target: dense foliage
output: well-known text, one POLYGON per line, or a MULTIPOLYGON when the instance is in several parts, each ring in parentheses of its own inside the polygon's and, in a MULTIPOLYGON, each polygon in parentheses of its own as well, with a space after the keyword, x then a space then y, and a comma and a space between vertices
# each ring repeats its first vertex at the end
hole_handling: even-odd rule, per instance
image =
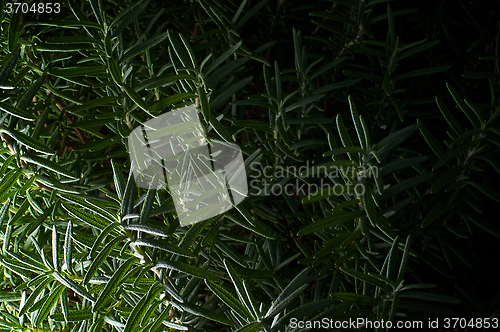
POLYGON ((9 14, 5 12, 9 2, 1 1, 0 71, 0 241, 0 331, 296 331, 290 319, 343 321, 360 317, 375 321, 424 320, 433 317, 500 317, 500 289, 492 273, 500 263, 498 244, 500 230, 494 210, 500 200, 500 124, 499 10, 496 2, 356 0, 322 1, 252 0, 140 1, 95 0, 62 2, 60 13, 33 12, 35 1, 27 0, 30 10, 9 14), (180 227, 169 191, 137 188, 132 173, 126 137, 134 128, 156 116, 192 103, 197 107, 208 139, 236 143, 242 148, 250 186, 249 198, 224 214, 187 227, 180 227), (323 184, 343 191, 320 190, 323 184))

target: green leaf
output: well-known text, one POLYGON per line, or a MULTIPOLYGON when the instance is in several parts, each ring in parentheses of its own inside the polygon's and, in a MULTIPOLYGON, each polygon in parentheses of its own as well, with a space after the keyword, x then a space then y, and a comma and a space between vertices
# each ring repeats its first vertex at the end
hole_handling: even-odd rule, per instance
POLYGON ((311 193, 307 193, 309 194, 301 200, 303 204, 308 204, 327 198, 334 196, 339 196, 343 194, 344 193, 348 193, 352 194, 352 191, 349 191, 350 187, 346 185, 339 185, 337 184, 333 186, 328 186, 325 188, 321 188, 315 192, 311 193))
POLYGON ((195 68, 197 69, 196 61, 196 57, 191 47, 190 41, 188 41, 186 37, 181 33, 179 33, 179 36, 186 50, 191 61, 191 68, 195 68))
POLYGON ((123 64, 126 61, 140 54, 144 53, 151 48, 161 43, 168 37, 168 33, 164 33, 154 37, 146 39, 145 41, 139 44, 138 44, 124 53, 122 57, 119 59, 118 64, 119 65, 123 64))
POLYGON ((159 262, 155 266, 155 268, 160 268, 173 269, 187 274, 196 277, 213 281, 220 281, 220 277, 213 273, 191 265, 174 261, 164 260, 159 262))
POLYGON ((248 85, 248 84, 253 78, 253 76, 249 76, 236 83, 232 84, 229 88, 224 91, 210 101, 210 108, 211 110, 215 110, 221 107, 227 99, 234 95, 235 93, 244 87, 248 85))
POLYGON ((229 49, 216 59, 209 65, 208 65, 203 73, 207 76, 213 71, 217 68, 226 60, 232 55, 239 49, 243 42, 241 39, 239 42, 229 49))
MULTIPOLYGON (((337 128, 340 137, 343 145, 346 147, 353 146, 353 144, 348 133, 346 128, 343 122, 342 118, 340 114, 337 114, 336 120, 337 128)), ((348 154, 350 160, 354 161, 358 161, 357 154, 349 153, 351 154, 348 154)))
POLYGON ((411 125, 392 133, 388 136, 383 139, 373 147, 377 154, 380 159, 384 159, 387 155, 407 139, 414 134, 414 132, 420 127, 420 123, 415 125, 411 125))
POLYGON ((196 77, 190 74, 183 74, 181 73, 177 75, 161 76, 152 78, 141 83, 135 87, 136 91, 144 90, 149 90, 172 85, 179 81, 183 81, 188 80, 192 81, 196 80, 196 77))
POLYGON ((59 240, 59 236, 57 232, 57 229, 55 225, 53 225, 52 230, 52 259, 54 270, 60 272, 59 255, 58 244, 59 240))
POLYGON ((210 75, 206 81, 206 86, 211 87, 211 86, 215 86, 218 81, 223 77, 231 73, 232 73, 238 68, 250 60, 250 57, 242 57, 221 66, 211 75, 210 75))
POLYGON ((8 34, 8 48, 9 52, 14 53, 12 52, 17 51, 19 44, 18 40, 21 32, 23 30, 21 17, 22 13, 22 11, 18 11, 14 13, 12 13, 12 14, 8 28, 6 33, 8 34))
MULTIPOLYGON (((422 135, 429 146, 436 155, 440 158, 441 158, 441 156, 445 154, 445 150, 432 134, 428 131, 426 127, 422 125, 419 129, 422 135)), ((417 120, 418 123, 421 124, 421 120, 417 120)))
POLYGON ((114 37, 121 33, 130 23, 136 19, 138 15, 142 13, 147 7, 150 1, 146 0, 147 1, 140 1, 133 5, 127 7, 118 14, 110 24, 110 27, 112 27, 123 17, 128 13, 129 13, 121 22, 115 29, 112 29, 112 37, 114 37))
POLYGON ((386 282, 380 280, 373 276, 345 267, 340 267, 340 270, 345 273, 355 278, 373 285, 376 286, 389 293, 391 292, 391 287, 389 287, 390 285, 386 282))
MULTIPOLYGON (((8 168, 9 169, 10 164, 16 159, 16 155, 14 154, 10 156, 3 162, 1 167, 0 168, 0 177, 4 177, 3 176, 8 168)), ((15 165, 14 168, 16 167, 15 165)))
POLYGON ((273 131, 269 125, 269 124, 261 122, 262 121, 252 120, 236 120, 233 122, 235 126, 248 128, 252 130, 260 131, 264 131, 269 133, 273 133, 273 131))
POLYGON ((278 63, 279 62, 275 61, 275 77, 276 89, 276 93, 277 103, 280 104, 282 103, 282 88, 281 77, 278 63))
POLYGON ((8 129, 0 128, 0 133, 6 133, 19 143, 31 149, 41 153, 48 154, 56 154, 51 148, 44 144, 38 141, 23 133, 17 131, 13 131, 8 129))
POLYGON ((146 198, 141 210, 139 222, 141 224, 146 224, 149 220, 151 209, 153 205, 156 193, 156 191, 155 187, 157 184, 157 177, 154 177, 152 182, 151 182, 148 190, 146 196, 146 198))
POLYGON ((459 95, 457 91, 448 83, 446 85, 450 93, 458 106, 467 117, 472 124, 474 128, 479 128, 482 126, 481 125, 478 119, 475 115, 460 96, 459 95))
POLYGON ((340 234, 336 236, 332 239, 326 242, 318 252, 314 256, 315 260, 316 259, 322 258, 329 255, 334 251, 345 247, 344 243, 348 242, 350 239, 349 244, 354 240, 362 234, 359 229, 354 232, 350 233, 348 232, 340 234))
MULTIPOLYGON (((258 321, 247 324, 234 332, 258 332, 262 330, 262 323, 258 321)), ((264 0, 263 2, 265 2, 264 0)))
MULTIPOLYGON (((252 302, 245 290, 245 288, 241 277, 226 258, 223 262, 232 282, 236 290, 239 299, 245 307, 248 310, 253 307, 252 302)), ((253 320, 257 317, 250 312, 253 316, 253 320)))
POLYGON ((48 74, 51 75, 62 78, 69 78, 87 76, 96 76, 106 73, 106 67, 96 66, 78 66, 76 67, 71 67, 61 68, 53 67, 48 70, 48 74))
POLYGON ((171 105, 179 103, 179 102, 193 98, 197 96, 193 93, 180 93, 161 99, 150 107, 150 112, 155 112, 161 109, 171 105))
MULTIPOLYGON (((324 94, 319 94, 321 95, 317 95, 309 97, 304 98, 285 108, 285 111, 288 112, 300 107, 304 105, 310 104, 315 102, 318 101, 326 95, 324 94)), ((328 119, 324 119, 326 120, 333 121, 329 119, 328 119)))
MULTIPOLYGON (((111 212, 106 208, 110 207, 113 209, 118 209, 119 205, 107 201, 92 199, 87 196, 84 200, 82 197, 84 196, 77 196, 65 194, 59 195, 65 200, 69 202, 80 206, 96 214, 109 221, 110 223, 119 221, 117 217, 115 212, 111 212)), ((120 233, 115 232, 116 235, 120 233)))
POLYGON ((119 243, 127 238, 124 234, 121 236, 117 237, 110 241, 106 245, 93 260, 90 266, 85 275, 83 283, 88 284, 91 278, 92 278, 99 268, 105 261, 111 253, 112 251, 119 243))
POLYGON ((166 32, 170 41, 170 45, 173 50, 177 56, 177 58, 180 62, 183 68, 191 68, 192 64, 185 51, 181 46, 177 39, 171 30, 170 30, 166 32))
POLYGON ((485 221, 471 216, 467 216, 466 219, 469 220, 485 231, 494 236, 498 238, 500 238, 500 230, 496 227, 485 221))
POLYGON ((249 310, 243 305, 230 293, 226 289, 221 286, 214 283, 210 281, 205 280, 207 285, 213 293, 225 303, 230 309, 234 311, 238 314, 243 318, 253 319, 253 317, 249 310))
POLYGON ((156 236, 161 236, 166 237, 170 236, 170 234, 158 228, 152 226, 139 224, 128 224, 125 228, 125 229, 130 230, 142 232, 156 236))
POLYGON ((354 79, 352 80, 348 80, 329 84, 322 87, 313 91, 314 95, 323 94, 332 90, 341 89, 349 87, 357 84, 362 80, 360 79, 354 79))
POLYGON ((329 156, 341 154, 346 153, 350 153, 348 152, 355 153, 360 153, 364 154, 366 151, 362 148, 354 146, 350 146, 346 147, 342 147, 333 149, 331 151, 327 152, 324 153, 323 156, 329 156))
POLYGON ((464 78, 475 79, 496 79, 500 78, 500 74, 489 72, 473 72, 471 73, 466 73, 462 75, 464 78))
POLYGON ((400 284, 404 278, 406 271, 410 253, 411 236, 409 235, 408 234, 404 248, 400 266, 396 282, 396 286, 400 284))
POLYGON ((352 99, 349 95, 348 99, 350 107, 352 119, 353 119, 354 124, 358 137, 360 145, 363 149, 366 149, 365 143, 366 141, 363 129, 360 120, 358 112, 353 100, 352 99))
POLYGON ((80 209, 72 205, 68 204, 62 204, 63 208, 76 217, 80 220, 92 227, 94 227, 101 231, 105 229, 109 224, 105 219, 99 216, 91 214, 80 209))
POLYGON ((461 170, 460 167, 452 167, 441 175, 438 179, 435 180, 431 187, 431 193, 436 193, 446 186, 450 184, 451 183, 456 183, 457 176, 458 176, 461 170))
POLYGON ((273 302, 271 306, 265 315, 265 317, 272 317, 279 313, 283 309, 290 304, 296 298, 308 287, 308 283, 304 281, 310 271, 310 268, 305 268, 297 275, 294 278, 283 290, 280 294, 273 302))
POLYGON ((482 160, 483 160, 486 162, 494 168, 496 172, 500 174, 500 164, 492 159, 489 158, 484 156, 478 155, 474 157, 482 160))
POLYGON ((3 204, 2 208, 0 210, 0 228, 2 228, 4 221, 8 213, 10 204, 11 202, 11 198, 9 198, 7 202, 8 203, 3 204))
POLYGON ((54 278, 62 284, 69 288, 71 288, 73 291, 91 302, 95 301, 93 297, 82 287, 78 285, 78 284, 71 280, 66 277, 62 276, 59 273, 55 272, 52 274, 54 278))
POLYGON ((193 304, 185 303, 178 303, 174 305, 180 307, 184 311, 191 313, 195 315, 203 317, 212 321, 218 322, 225 325, 232 326, 236 324, 224 316, 216 313, 212 310, 207 309, 193 304))
POLYGON ((405 168, 419 164, 428 159, 428 157, 426 156, 421 156, 417 157, 400 158, 385 165, 380 169, 380 173, 383 175, 391 174, 405 168))
POLYGON ((398 261, 398 254, 400 239, 399 235, 397 236, 396 236, 394 240, 390 250, 386 257, 386 260, 387 264, 385 264, 386 268, 386 272, 385 275, 388 279, 393 280, 395 277, 396 262, 398 261))
MULTIPOLYGON (((133 204, 135 193, 136 186, 133 172, 129 172, 128 180, 127 181, 124 192, 121 208, 121 217, 131 213, 132 211, 133 204)), ((120 221, 122 221, 121 219, 120 217, 120 221)))
POLYGON ((207 94, 204 87, 199 87, 198 90, 200 109, 201 107, 201 112, 205 121, 208 122, 210 121, 210 114, 211 116, 210 105, 208 99, 207 94))
POLYGON ((328 143, 326 140, 322 139, 307 139, 291 145, 288 148, 289 150, 293 150, 305 147, 307 147, 309 148, 313 146, 318 146, 327 145, 328 143))
POLYGON ((0 203, 2 203, 8 198, 6 194, 3 193, 8 193, 9 191, 14 185, 20 176, 22 172, 18 169, 13 169, 8 172, 3 178, 0 184, 0 193, 2 193, 0 197, 0 203))
MULTIPOLYGON (((288 125, 289 124, 317 124, 315 125, 328 124, 334 122, 334 120, 330 119, 323 118, 307 117, 299 117, 301 118, 296 118, 287 120, 288 125)), ((280 123, 282 122, 277 122, 280 123)))
POLYGON ((120 200, 123 200, 123 196, 125 187, 125 183, 124 179, 123 174, 120 169, 118 164, 112 159, 111 160, 111 164, 113 171, 113 178, 116 191, 117 195, 120 200))
POLYGON ((485 132, 484 129, 480 128, 476 128, 474 129, 468 130, 464 133, 452 141, 448 146, 451 150, 457 146, 464 141, 469 140, 474 140, 477 138, 475 137, 480 138, 485 136, 485 132))
POLYGON ((57 302, 62 293, 66 290, 66 286, 64 285, 58 285, 55 289, 51 291, 51 292, 42 306, 38 311, 35 319, 34 324, 36 326, 40 326, 43 321, 47 318, 51 310, 57 302))
POLYGON ((36 21, 36 25, 49 26, 61 28, 64 28, 77 29, 80 27, 87 27, 96 28, 102 30, 103 30, 103 27, 98 23, 93 21, 85 20, 65 19, 59 18, 57 19, 52 19, 48 21, 36 21))
POLYGON ((423 43, 427 40, 425 39, 419 41, 405 45, 405 46, 401 47, 398 55, 398 59, 401 60, 412 55, 423 51, 436 45, 440 42, 440 40, 436 40, 425 43, 423 43))
POLYGON ((152 284, 148 292, 141 298, 137 304, 133 309, 128 318, 123 332, 131 332, 138 331, 136 327, 140 322, 146 314, 146 310, 147 311, 151 305, 160 289, 157 284, 152 284))
POLYGON ((44 87, 46 87, 48 91, 46 92, 50 93, 49 92, 65 100, 71 101, 77 105, 81 105, 83 103, 78 98, 69 93, 67 93, 61 90, 62 89, 55 88, 48 82, 44 82, 44 87))
POLYGON ((247 12, 245 14, 239 21, 234 28, 237 31, 244 26, 247 21, 258 12, 259 12, 261 8, 267 4, 268 0, 264 0, 262 1, 261 1, 253 7, 247 12))
MULTIPOLYGON (((171 304, 169 304, 163 311, 160 315, 155 318, 155 320, 150 329, 150 331, 158 331, 161 325, 169 315, 170 313, 171 304)), ((173 326, 166 326, 171 327, 180 330, 180 331, 187 330, 187 328, 184 329, 183 326, 177 324, 169 323, 170 324, 175 325, 173 326)))
POLYGON ((351 212, 353 213, 343 212, 338 212, 330 216, 323 218, 308 225, 300 230, 297 234, 297 236, 303 236, 318 232, 327 228, 335 226, 347 221, 352 220, 356 218, 360 215, 362 211, 351 212))
POLYGON ((65 168, 50 160, 42 157, 37 156, 33 154, 25 154, 21 156, 21 160, 38 165, 44 168, 55 172, 55 173, 63 175, 73 179, 77 179, 77 177, 72 173, 65 168))
POLYGON ((391 187, 385 191, 383 196, 377 201, 383 202, 392 197, 404 191, 410 190, 415 187, 422 183, 429 181, 434 175, 434 173, 426 173, 428 174, 418 175, 408 179, 406 179, 391 187))
POLYGON ((122 87, 123 85, 123 80, 122 73, 116 62, 113 58, 109 58, 108 61, 108 65, 107 70, 108 72, 111 76, 113 80, 118 86, 122 87))
POLYGON ((131 88, 127 85, 123 85, 122 88, 134 103, 143 110, 151 116, 153 116, 149 111, 150 107, 146 101, 133 89, 131 88))
POLYGON ((6 291, 2 290, 1 292, 0 290, 0 300, 2 303, 11 302, 16 302, 21 300, 21 294, 17 293, 19 292, 10 291, 6 291))
POLYGON ((93 318, 93 314, 91 310, 91 308, 83 308, 85 309, 69 311, 66 319, 62 313, 57 313, 50 316, 50 318, 56 321, 78 322, 87 320, 91 320, 93 318))
POLYGON ((466 181, 466 184, 471 186, 475 188, 488 197, 493 200, 500 203, 500 196, 496 190, 484 184, 474 182, 470 181, 466 181))
POLYGON ((33 105, 33 99, 43 84, 45 79, 45 75, 42 75, 36 80, 24 94, 17 104, 16 106, 23 111, 24 111, 29 107, 27 106, 33 105))
POLYGON ((222 138, 227 142, 232 143, 234 142, 230 134, 229 133, 225 128, 219 121, 219 120, 212 115, 210 115, 210 124, 221 138, 222 138))
POLYGON ((121 136, 117 135, 118 136, 109 136, 105 138, 84 144, 81 145, 74 148, 73 147, 73 151, 88 151, 92 152, 102 150, 120 141, 121 140, 121 136))
POLYGON ((66 230, 64 245, 64 259, 66 267, 66 270, 71 274, 73 273, 72 264, 72 245, 73 247, 72 240, 72 229, 73 225, 72 221, 69 221, 66 230))
POLYGON ((455 132, 459 136, 463 134, 464 131, 458 122, 448 109, 446 107, 439 97, 436 96, 436 102, 441 112, 450 126, 455 132))
POLYGON ((433 172, 438 169, 442 166, 447 164, 450 160, 454 159, 458 155, 465 152, 477 143, 475 142, 471 142, 469 141, 453 149, 448 151, 440 157, 440 159, 433 165, 432 170, 433 172))
POLYGON ((78 190, 74 187, 73 186, 64 184, 53 178, 45 177, 47 176, 38 175, 36 181, 48 187, 61 192, 73 194, 80 194, 80 191, 78 190))
POLYGON ((130 268, 138 259, 137 257, 131 257, 118 268, 113 274, 110 280, 106 284, 105 288, 97 298, 92 308, 92 312, 97 312, 104 307, 105 303, 109 298, 115 289, 120 285, 121 281, 130 268))
POLYGON ((186 249, 190 247, 195 241, 196 239, 200 234, 208 225, 210 221, 211 220, 205 220, 205 221, 194 224, 186 233, 183 237, 179 244, 179 247, 186 249))
POLYGON ((6 104, 7 103, 0 102, 0 110, 1 110, 10 114, 18 118, 29 121, 34 121, 36 117, 34 117, 28 113, 22 110, 17 107, 6 104))
POLYGON ((429 68, 410 71, 396 76, 395 80, 397 81, 397 80, 415 77, 422 76, 424 76, 441 72, 448 70, 452 66, 450 65, 445 65, 443 66, 433 67, 429 68))
POLYGON ((169 244, 164 242, 164 241, 149 239, 140 239, 130 244, 135 245, 137 245, 150 247, 166 251, 175 254, 186 257, 194 257, 193 253, 186 249, 180 248, 174 245, 169 244))
POLYGON ((112 96, 107 96, 105 97, 97 98, 91 101, 87 102, 75 107, 68 112, 77 113, 84 111, 88 109, 92 109, 97 107, 105 105, 108 106, 114 106, 115 103, 118 99, 118 97, 112 96))
POLYGON ((8 79, 20 55, 20 50, 15 50, 17 51, 13 52, 7 63, 4 66, 1 72, 0 73, 0 86, 6 86, 8 81, 8 79))
POLYGON ((96 119, 86 120, 74 122, 74 123, 69 125, 69 127, 74 128, 84 128, 99 127, 99 128, 109 124, 115 123, 117 121, 116 120, 112 118, 110 119, 96 119))
POLYGON ((105 239, 113 230, 119 226, 121 226, 121 223, 115 222, 110 224, 98 235, 98 236, 94 242, 91 249, 89 256, 90 260, 92 260, 93 261, 98 248, 102 244, 105 239))
POLYGON ((405 291, 407 292, 402 292, 400 293, 400 297, 405 298, 410 298, 423 300, 427 301, 431 301, 447 303, 452 303, 456 304, 460 303, 460 300, 450 296, 443 295, 427 292, 409 291, 405 291))
POLYGON ((291 318, 298 317, 308 317, 312 315, 312 314, 316 314, 315 318, 321 316, 325 317, 325 315, 334 315, 334 312, 342 312, 348 308, 349 308, 350 304, 345 304, 335 305, 332 309, 332 304, 336 304, 337 300, 332 298, 327 298, 325 299, 315 300, 300 306, 290 311, 277 322, 276 326, 283 326, 283 324, 289 324, 291 318))
POLYGON ((379 302, 377 300, 369 296, 355 293, 343 292, 338 292, 336 293, 332 293, 331 296, 346 301, 363 304, 375 305, 379 302))
POLYGON ((98 44, 102 43, 99 40, 89 36, 61 36, 59 37, 52 37, 47 40, 46 43, 51 44, 98 44))
POLYGON ((23 316, 31 307, 35 302, 35 301, 43 290, 45 289, 52 280, 54 280, 52 276, 49 275, 44 277, 46 278, 40 283, 38 285, 32 292, 24 304, 20 309, 19 313, 19 317, 23 316))

